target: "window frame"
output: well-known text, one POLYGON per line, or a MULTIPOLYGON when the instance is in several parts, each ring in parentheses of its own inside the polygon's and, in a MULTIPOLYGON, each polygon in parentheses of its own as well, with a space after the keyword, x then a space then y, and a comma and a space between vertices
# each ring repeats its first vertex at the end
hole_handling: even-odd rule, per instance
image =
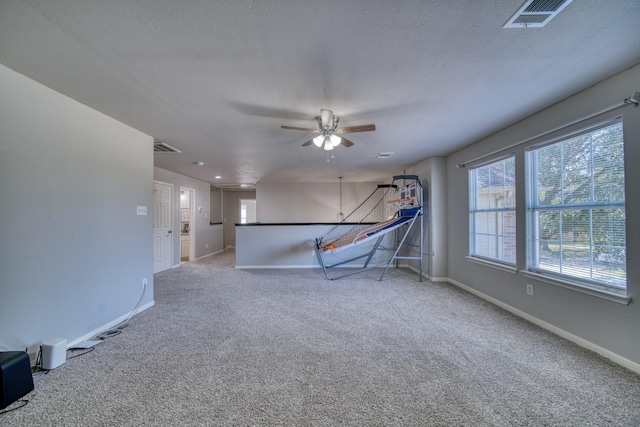
MULTIPOLYGON (((469 225, 468 260, 505 271, 515 273, 517 272, 517 247, 518 243, 517 228, 517 208, 516 199, 517 175, 515 167, 516 159, 515 153, 510 153, 499 157, 495 157, 490 160, 474 166, 470 168, 468 173, 469 187, 469 225), (483 168, 492 166, 501 163, 503 164, 503 171, 506 166, 503 163, 509 160, 513 161, 513 178, 512 193, 513 201, 510 206, 482 208, 478 208, 477 189, 477 172, 483 168), (501 232, 491 233, 478 233, 476 226, 477 214, 490 214, 492 213, 512 213, 513 217, 513 234, 504 234, 504 215, 502 218, 502 228, 501 232), (513 261, 500 257, 493 257, 486 254, 479 253, 477 239, 479 234, 502 239, 502 247, 501 251, 504 255, 504 238, 513 240, 513 261)), ((503 189, 505 188, 504 182, 502 183, 503 189)))
MULTIPOLYGON (((628 260, 624 261, 625 279, 617 282, 593 279, 593 272, 590 270, 590 278, 555 271, 539 267, 539 237, 537 233, 538 224, 536 218, 536 213, 554 211, 565 212, 571 210, 588 210, 591 216, 594 210, 612 208, 620 208, 626 212, 626 191, 623 186, 622 201, 615 201, 599 202, 593 198, 587 203, 574 204, 570 203, 565 203, 553 205, 539 205, 537 182, 537 165, 533 164, 533 153, 540 149, 564 142, 583 135, 593 134, 602 129, 615 125, 620 125, 622 138, 621 162, 626 187, 626 173, 624 159, 625 154, 624 127, 623 118, 619 116, 582 127, 574 131, 559 135, 545 141, 525 147, 524 152, 525 168, 524 172, 525 192, 525 218, 526 224, 525 243, 526 267, 523 273, 528 277, 565 287, 580 290, 585 293, 610 295, 617 298, 626 297, 628 288, 626 272, 628 260)), ((595 245, 593 237, 593 218, 589 217, 589 236, 590 252, 595 245)), ((591 158, 590 169, 591 180, 594 173, 594 164, 591 158)), ((626 234, 626 213, 624 224, 626 234)), ((594 142, 590 142, 592 151, 594 142)), ((625 253, 626 251, 626 236, 625 237, 625 253)), ((592 194, 595 188, 591 188, 592 194)))

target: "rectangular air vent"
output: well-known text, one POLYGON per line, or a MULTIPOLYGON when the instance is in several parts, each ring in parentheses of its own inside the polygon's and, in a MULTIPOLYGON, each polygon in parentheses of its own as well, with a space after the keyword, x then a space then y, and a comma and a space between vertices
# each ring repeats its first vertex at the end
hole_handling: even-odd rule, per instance
POLYGON ((161 142, 154 142, 154 152, 173 153, 181 153, 181 151, 165 143, 161 142))
POLYGON ((214 184, 212 185, 220 189, 234 191, 255 191, 255 185, 253 184, 214 184))
POLYGON ((539 28, 544 26, 574 0, 528 0, 509 20, 504 26, 504 28, 539 28))
POLYGON ((377 158, 381 159, 385 159, 390 157, 395 153, 393 152, 380 152, 379 154, 378 152, 377 158))

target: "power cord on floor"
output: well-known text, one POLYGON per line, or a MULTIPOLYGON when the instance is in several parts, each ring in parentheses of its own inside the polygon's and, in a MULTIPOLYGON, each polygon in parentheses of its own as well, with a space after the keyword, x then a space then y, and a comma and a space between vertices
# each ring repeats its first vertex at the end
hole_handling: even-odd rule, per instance
POLYGON ((78 350, 82 350, 80 349, 68 349, 67 352, 71 352, 72 356, 68 356, 66 359, 68 360, 82 356, 95 350, 95 347, 91 347, 87 349, 82 349, 86 351, 76 354, 72 354, 78 350))
POLYGON ((114 327, 95 336, 91 339, 104 340, 113 337, 120 334, 128 325, 128 323, 135 314, 136 314, 142 300, 146 292, 146 285, 144 285, 142 293, 134 308, 127 318, 114 327))
POLYGON ((29 400, 27 399, 20 399, 22 400, 18 400, 17 403, 22 403, 22 405, 14 407, 14 408, 7 409, 0 411, 0 415, 3 414, 19 409, 23 408, 25 406, 29 403, 29 400))

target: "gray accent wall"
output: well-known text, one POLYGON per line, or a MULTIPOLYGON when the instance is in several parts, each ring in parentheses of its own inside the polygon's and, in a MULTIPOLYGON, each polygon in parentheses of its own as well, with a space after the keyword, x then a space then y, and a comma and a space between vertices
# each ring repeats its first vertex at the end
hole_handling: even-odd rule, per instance
MULTIPOLYGON (((240 222, 240 199, 256 199, 256 191, 238 191, 222 190, 222 197, 223 201, 222 206, 222 210, 224 237, 224 248, 236 247, 236 226, 235 224, 240 222)), ((259 205, 256 201, 257 209, 259 209, 259 205)))
MULTIPOLYGON (((297 182, 275 183, 257 183, 256 187, 257 201, 257 216, 258 222, 267 223, 297 222, 304 223, 311 223, 336 222, 340 211, 340 184, 337 178, 335 183, 305 183, 297 182)), ((345 181, 342 185, 342 211, 346 217, 377 188, 378 183, 358 183, 345 181)), ((389 176, 389 181, 381 184, 390 184, 393 178, 389 176)))
MULTIPOLYGON (((504 152, 516 155, 517 191, 517 229, 518 237, 517 273, 508 272, 471 262, 465 258, 469 254, 468 183, 468 168, 459 168, 456 164, 466 162, 580 119, 619 103, 640 89, 640 66, 636 66, 596 85, 456 153, 447 158, 448 277, 455 283, 465 286, 515 310, 535 321, 605 355, 610 352, 636 364, 634 368, 640 367, 640 310, 640 262, 640 198, 637 193, 640 177, 640 107, 627 106, 599 118, 622 116, 625 142, 627 246, 627 275, 628 295, 634 299, 631 304, 625 305, 555 285, 525 277, 521 271, 526 268, 525 253, 525 233, 524 184, 522 180, 524 144, 504 152), (527 283, 534 284, 534 297, 527 296, 525 289, 527 283)), ((509 105, 505 99, 505 109, 509 105)))
MULTIPOLYGON (((432 281, 447 281, 447 251, 448 247, 447 228, 448 217, 447 210, 447 188, 446 159, 442 157, 434 157, 425 160, 406 170, 403 174, 419 176, 422 182, 424 195, 423 199, 424 213, 423 270, 432 281)), ((414 268, 418 268, 417 261, 408 261, 408 264, 414 268)))
POLYGON ((129 315, 138 303, 143 308, 153 305, 152 241, 153 141, 151 137, 0 65, 0 225, 0 349, 21 350, 51 338, 65 338, 69 343, 87 338, 129 315), (146 207, 148 215, 137 215, 137 205, 146 207), (143 295, 142 278, 149 282, 143 295))

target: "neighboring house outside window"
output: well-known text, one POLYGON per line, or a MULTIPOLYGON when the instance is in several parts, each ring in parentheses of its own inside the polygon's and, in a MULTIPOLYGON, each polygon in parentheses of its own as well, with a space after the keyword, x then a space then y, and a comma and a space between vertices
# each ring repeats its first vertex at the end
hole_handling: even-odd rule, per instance
POLYGON ((470 256, 516 265, 516 221, 515 160, 513 156, 473 169, 469 171, 470 193, 470 210, 469 214, 470 226, 470 256))

